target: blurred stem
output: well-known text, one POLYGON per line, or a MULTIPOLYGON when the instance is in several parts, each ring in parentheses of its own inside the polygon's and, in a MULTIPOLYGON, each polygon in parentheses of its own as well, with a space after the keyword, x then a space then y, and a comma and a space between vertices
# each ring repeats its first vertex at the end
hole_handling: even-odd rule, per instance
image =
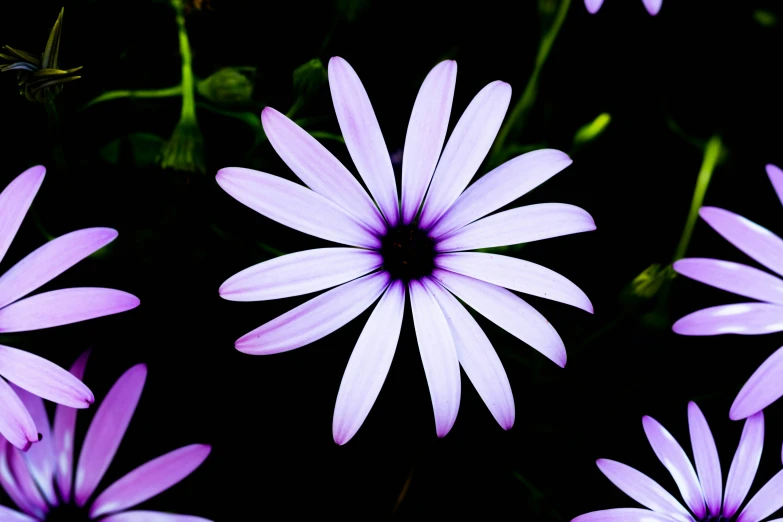
POLYGON ((60 131, 60 125, 59 116, 54 101, 49 101, 44 104, 46 110, 50 137, 52 144, 52 149, 57 170, 62 174, 67 174, 67 167, 61 140, 60 131))
POLYGON ((182 85, 178 85, 172 87, 160 89, 146 90, 122 90, 108 91, 91 100, 80 109, 85 109, 91 106, 102 102, 125 98, 137 98, 141 99, 150 98, 158 98, 178 96, 182 95, 183 91, 182 85))
POLYGON ((297 98, 294 103, 285 115, 290 119, 293 119, 300 109, 304 103, 304 97, 300 95, 297 98))
POLYGON ((559 8, 552 25, 542 38, 540 42, 534 69, 520 99, 513 108, 505 123, 500 130, 491 151, 491 164, 497 163, 501 158, 505 143, 510 133, 517 132, 523 128, 528 114, 534 104, 537 94, 539 78, 543 67, 547 60, 551 50, 565 19, 570 6, 571 0, 561 0, 559 8))
POLYGON ((179 49, 181 57, 182 70, 181 75, 182 107, 180 121, 187 121, 196 122, 195 94, 195 85, 194 76, 192 68, 192 53, 186 27, 183 6, 181 0, 171 0, 172 4, 176 11, 176 20, 178 29, 179 45, 179 49))

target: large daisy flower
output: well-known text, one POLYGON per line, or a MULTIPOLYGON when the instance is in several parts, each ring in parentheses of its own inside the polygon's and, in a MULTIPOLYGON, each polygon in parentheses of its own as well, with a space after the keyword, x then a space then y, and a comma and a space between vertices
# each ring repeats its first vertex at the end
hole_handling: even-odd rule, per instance
MULTIPOLYGON (((17 387, 16 392, 30 411, 43 435, 43 439, 24 454, 0 438, 0 484, 20 511, 0 505, 0 520, 7 522, 67 521, 72 522, 96 520, 103 522, 211 522, 201 517, 129 509, 159 494, 184 479, 202 464, 210 452, 211 446, 196 444, 177 449, 145 463, 116 481, 93 498, 95 492, 115 456, 139 401, 147 375, 146 365, 139 364, 126 371, 116 382, 99 406, 83 440, 77 464, 73 473, 74 438, 77 410, 59 405, 51 427, 42 399, 17 387)), ((78 378, 82 379, 88 356, 86 352, 74 364, 70 371, 78 378)))
POLYGON ((284 352, 309 344, 345 325, 380 298, 353 350, 338 393, 333 420, 333 436, 338 445, 347 442, 362 425, 386 378, 399 338, 405 300, 409 294, 418 344, 433 404, 437 436, 446 436, 456 419, 460 398, 460 364, 499 424, 507 430, 514 422, 514 401, 503 366, 483 331, 457 298, 563 367, 566 362, 565 348, 555 329, 539 312, 506 288, 566 303, 593 312, 589 299, 571 281, 541 266, 504 255, 462 251, 522 243, 595 229, 594 221, 585 210, 566 204, 535 204, 487 215, 509 204, 572 163, 567 154, 554 150, 533 151, 499 166, 465 189, 487 154, 508 108, 512 88, 502 81, 490 83, 470 102, 443 149, 456 81, 456 62, 440 62, 426 77, 414 104, 404 146, 401 201, 398 195, 390 157, 367 93, 352 67, 338 56, 329 62, 328 75, 335 110, 349 153, 370 194, 327 149, 278 111, 268 107, 262 113, 262 124, 272 146, 306 187, 266 173, 240 168, 224 168, 216 174, 219 185, 237 200, 269 218, 305 233, 356 248, 323 248, 286 255, 243 270, 219 287, 222 298, 237 301, 259 301, 305 294, 339 285, 243 336, 236 343, 237 350, 256 355, 284 352))
MULTIPOLYGON (((757 335, 783 331, 783 280, 767 272, 742 264, 723 260, 700 258, 690 258, 677 261, 672 267, 680 274, 717 288, 760 301, 717 306, 699 310, 680 319, 673 325, 674 332, 683 335, 715 335, 724 334, 757 335)), ((783 240, 765 228, 743 217, 729 211, 713 207, 702 207, 699 215, 719 234, 751 258, 778 274, 783 276, 783 240)), ((730 410, 730 417, 734 420, 744 419, 765 408, 783 395, 783 347, 766 360, 743 387, 730 410)), ((783 203, 783 171, 773 165, 767 165, 766 170, 779 198, 783 203)))
MULTIPOLYGON (((657 15, 661 8, 662 0, 642 0, 642 2, 649 13, 649 14, 653 16, 657 15)), ((594 14, 598 12, 602 6, 604 0, 585 0, 585 5, 589 13, 594 14)))
POLYGON ((656 455, 675 481, 687 508, 655 481, 631 467, 613 460, 599 459, 597 464, 601 472, 616 486, 634 500, 649 509, 629 508, 612 509, 588 513, 574 518, 573 522, 761 522, 783 506, 783 471, 779 472, 740 510, 756 475, 763 447, 764 433, 764 414, 760 412, 747 419, 724 486, 718 451, 706 418, 694 402, 688 404, 689 429, 695 465, 695 470, 684 450, 673 437, 659 422, 648 416, 643 417, 644 431, 656 455))
MULTIPOLYGON (((117 238, 117 231, 107 228, 90 228, 69 233, 48 242, 27 256, 0 276, 0 334, 35 330, 68 324, 126 311, 139 305, 139 300, 133 295, 117 290, 102 288, 72 288, 49 291, 25 297, 83 259, 117 238)), ((39 431, 32 417, 7 381, 42 398, 74 408, 87 408, 94 400, 92 392, 78 379, 62 368, 38 356, 0 344, 0 434, 15 446, 24 450, 39 439, 39 431)), ((0 261, 4 257, 44 179, 45 167, 37 166, 29 169, 13 180, 0 194, 0 261)))

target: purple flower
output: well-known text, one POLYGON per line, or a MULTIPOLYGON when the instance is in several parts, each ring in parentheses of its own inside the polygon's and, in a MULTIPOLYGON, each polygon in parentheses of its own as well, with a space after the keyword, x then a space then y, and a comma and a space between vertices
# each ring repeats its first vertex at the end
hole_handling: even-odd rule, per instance
MULTIPOLYGON (((742 264, 721 260, 701 258, 689 258, 674 262, 673 269, 680 274, 717 288, 762 301, 716 306, 697 311, 682 318, 673 325, 674 332, 683 335, 713 335, 726 334, 757 335, 783 331, 783 280, 764 271, 742 264)), ((768 230, 743 217, 723 209, 712 207, 702 207, 699 215, 717 232, 751 258, 778 274, 783 276, 783 240, 768 230)), ((750 378, 735 400, 730 411, 730 418, 734 420, 744 419, 762 410, 783 395, 783 347, 766 360, 750 378)), ((783 203, 783 171, 773 165, 767 165, 766 171, 779 197, 783 203)))
POLYGON ((563 204, 537 204, 487 215, 507 205, 572 163, 568 155, 555 150, 538 150, 513 159, 482 177, 463 192, 486 156, 508 108, 511 86, 499 81, 488 84, 469 104, 443 149, 456 81, 456 62, 444 60, 426 78, 415 101, 405 141, 400 205, 390 157, 366 91, 350 64, 336 56, 329 62, 328 75, 336 113, 348 150, 373 200, 345 167, 314 138, 269 106, 261 113, 264 130, 275 150, 308 188, 266 173, 236 167, 219 170, 216 181, 234 198, 267 217, 310 235, 359 248, 324 248, 290 254, 250 267, 227 280, 220 288, 222 298, 237 301, 259 301, 306 294, 339 285, 241 337, 236 343, 237 350, 256 355, 285 352, 314 342, 348 323, 380 298, 356 344, 342 380, 334 411, 333 436, 338 445, 347 442, 361 426, 377 397, 388 372, 399 337, 406 294, 409 294, 418 344, 432 400, 438 437, 446 435, 455 421, 460 399, 460 364, 499 424, 506 430, 514 424, 514 401, 503 366, 483 331, 457 298, 563 367, 566 362, 565 346, 551 324, 527 303, 503 287, 577 306, 592 313, 592 306, 585 294, 567 279, 539 265, 502 255, 460 251, 516 244, 596 229, 592 218, 581 208, 563 204))
POLYGON ((687 510, 677 499, 649 477, 622 463, 606 459, 598 459, 597 464, 602 473, 616 486, 633 499, 652 511, 635 508, 623 508, 592 512, 577 517, 571 522, 720 522, 760 522, 783 506, 783 471, 778 472, 739 512, 755 477, 763 447, 764 431, 764 413, 760 412, 747 419, 726 480, 725 491, 718 452, 711 431, 703 414, 694 402, 689 402, 688 414, 691 442, 696 467, 694 468, 684 450, 664 427, 648 415, 643 418, 644 431, 656 455, 672 476, 685 502, 687 510))
MULTIPOLYGON (((643 3, 649 14, 654 16, 657 15, 661 8, 662 0, 642 0, 643 3)), ((585 0, 585 5, 587 9, 590 14, 594 14, 598 12, 602 5, 604 0, 585 0)))
MULTIPOLYGON (((71 288, 44 292, 24 298, 29 294, 116 238, 117 231, 106 228, 91 228, 68 233, 45 244, 17 263, 0 277, 0 334, 36 330, 73 323, 129 310, 138 306, 139 300, 134 296, 118 290, 99 288, 71 288)), ((18 396, 6 380, 31 393, 48 400, 75 408, 87 408, 94 400, 92 392, 78 379, 60 367, 42 358, 26 352, 0 345, 0 434, 15 446, 24 450, 37 441, 40 430, 18 396)), ((12 181, 0 194, 0 261, 4 257, 44 178, 46 168, 37 166, 29 169, 12 181)))
MULTIPOLYGON (((91 520, 100 518, 101 522, 209 522, 205 518, 148 511, 126 511, 159 494, 184 479, 202 464, 210 452, 211 446, 196 444, 174 450, 148 462, 128 473, 90 500, 111 463, 134 413, 142 392, 147 374, 146 366, 140 363, 126 371, 116 382, 98 408, 82 443, 79 458, 73 475, 74 436, 77 410, 59 405, 51 427, 41 398, 16 387, 16 392, 34 417, 43 438, 26 453, 20 452, 0 437, 0 484, 21 512, 0 505, 0 521, 29 522, 51 520, 91 520)), ((88 356, 87 351, 74 363, 70 372, 80 380, 83 376, 88 356)))

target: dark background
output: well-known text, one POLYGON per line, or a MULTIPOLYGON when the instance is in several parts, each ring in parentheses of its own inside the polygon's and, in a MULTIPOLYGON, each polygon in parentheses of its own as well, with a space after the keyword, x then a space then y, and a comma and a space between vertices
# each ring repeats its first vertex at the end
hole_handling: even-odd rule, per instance
MULTIPOLYGON (((526 298, 551 321, 567 344, 569 363, 563 370, 483 318, 477 318, 499 352, 516 397, 516 424, 508 433, 499 428, 465 377, 459 418, 448 437, 436 439, 430 401, 409 312, 387 382, 360 432, 343 448, 331 440, 332 411, 343 370, 369 311, 319 342, 284 354, 254 358, 233 349, 235 339, 310 297, 255 303, 232 303, 218 297, 218 285, 239 270, 271 257, 264 245, 289 253, 325 244, 256 214, 220 190, 213 177, 224 166, 248 166, 293 178, 266 141, 249 155, 254 130, 240 121, 199 110, 207 167, 206 175, 136 166, 124 137, 136 131, 169 137, 179 115, 180 99, 109 102, 80 111, 83 104, 106 90, 164 88, 178 83, 180 73, 175 18, 168 2, 92 0, 5 2, 0 17, 0 43, 40 53, 61 5, 66 6, 61 58, 64 67, 84 66, 83 79, 67 86, 58 98, 59 138, 50 132, 44 107, 19 97, 12 73, 0 74, 2 121, 2 188, 29 165, 46 164, 48 176, 0 269, 5 270, 51 236, 90 226, 116 227, 120 237, 101 255, 87 259, 45 287, 104 286, 127 290, 142 299, 140 308, 120 315, 3 339, 67 367, 88 346, 94 349, 85 380, 100 400, 122 371, 141 361, 150 366, 146 388, 128 433, 101 487, 155 456, 193 442, 213 444, 213 453, 194 475, 141 507, 198 515, 221 521, 254 520, 267 516, 344 515, 372 518, 466 515, 564 521, 591 510, 635 505, 604 478, 593 464, 596 457, 614 458, 644 471, 678 496, 674 483, 645 440, 640 420, 647 413, 662 422, 689 452, 686 402, 697 399, 714 430, 726 476, 743 425, 728 420, 728 409, 744 381, 782 341, 781 336, 689 338, 671 334, 670 323, 693 310, 743 299, 682 278, 674 279, 666 302, 620 299, 624 287, 651 263, 670 263, 688 211, 703 150, 671 130, 669 120, 698 142, 720 133, 727 152, 713 179, 704 203, 728 208, 783 234, 783 210, 763 170, 767 162, 783 164, 779 70, 783 22, 767 27, 753 18, 756 8, 783 17, 775 1, 664 0, 660 16, 650 18, 640 1, 607 0, 599 15, 589 16, 580 0, 575 0, 541 77, 538 101, 524 130, 511 141, 571 151, 575 164, 521 200, 520 204, 555 201, 582 206, 594 216, 598 231, 533 243, 514 254, 547 266, 577 283, 592 298, 596 315, 532 297, 526 298), (613 118, 603 136, 576 152, 572 150, 573 132, 603 111, 613 118), (100 150, 117 138, 124 145, 118 162, 107 162, 100 150), (665 311, 663 329, 644 319, 652 310, 665 311), (66 168, 58 168, 52 150, 60 139, 66 168)), ((536 1, 479 2, 463 8, 452 2, 370 2, 349 18, 340 2, 268 2, 212 0, 211 10, 193 11, 187 18, 196 75, 204 78, 222 66, 257 66, 254 113, 266 104, 284 111, 293 104, 292 71, 307 60, 341 55, 355 67, 369 93, 391 152, 402 147, 411 107, 423 77, 440 60, 453 57, 460 64, 451 126, 477 91, 497 78, 511 83, 516 103, 532 70, 540 33, 536 1)), ((780 468, 783 401, 767 409, 767 445, 753 493, 780 468)), ((689 249, 691 255, 753 263, 700 221, 689 249)), ((302 108, 298 117, 317 118, 317 130, 339 133, 326 84, 302 108)), ((324 142, 353 170, 344 145, 324 142)), ((92 411, 80 412, 79 432, 85 432, 92 411)))

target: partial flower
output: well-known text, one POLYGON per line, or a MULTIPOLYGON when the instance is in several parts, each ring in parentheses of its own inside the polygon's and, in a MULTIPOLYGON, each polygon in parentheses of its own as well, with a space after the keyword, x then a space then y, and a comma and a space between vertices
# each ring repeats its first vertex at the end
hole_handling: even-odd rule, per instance
MULTIPOLYGON (((117 290, 102 288, 69 288, 28 295, 91 254, 108 244, 117 237, 117 231, 107 228, 91 228, 68 233, 45 244, 24 258, 0 276, 0 334, 36 330, 73 323, 126 311, 138 306, 139 300, 133 295, 117 290)), ((25 450, 39 440, 40 429, 8 381, 32 394, 54 402, 75 408, 87 408, 94 400, 92 392, 77 378, 62 368, 40 357, 11 347, 0 345, 0 433, 16 447, 25 450)), ((29 169, 12 181, 0 194, 0 261, 4 257, 44 179, 45 167, 37 166, 29 169)))
POLYGON ((491 147, 509 105, 512 88, 500 80, 489 84, 469 104, 444 147, 456 79, 456 62, 444 60, 425 79, 414 104, 404 146, 401 201, 398 194, 390 156, 369 99, 359 77, 345 60, 334 56, 328 65, 328 76, 336 113, 348 150, 370 194, 326 148, 281 113, 267 106, 262 113, 263 128, 274 149, 307 187, 266 173, 240 168, 225 168, 217 173, 217 183, 234 198, 267 217, 307 234, 355 248, 323 248, 290 254, 252 266, 228 279, 220 288, 221 297, 235 301, 260 301, 307 294, 337 286, 241 337, 235 344, 238 351, 258 355, 284 352, 312 343, 348 323, 380 298, 354 348, 338 392, 333 421, 333 439, 340 445, 351 439, 366 418, 382 387, 397 346, 406 298, 409 294, 418 344, 433 404, 437 436, 446 436, 455 421, 460 400, 460 364, 497 421, 505 429, 512 427, 515 415, 513 397, 505 371, 487 336, 459 300, 563 367, 567 361, 564 344, 549 321, 509 289, 573 305, 592 313, 589 298, 572 282, 547 268, 514 257, 466 251, 528 242, 595 229, 594 221, 585 210, 562 203, 536 204, 494 213, 573 163, 567 155, 555 150, 538 150, 510 160, 467 187, 491 147))
POLYGON ((783 507, 783 471, 779 472, 763 486, 740 511, 756 475, 763 447, 764 433, 764 418, 762 411, 747 419, 724 485, 718 450, 705 417, 694 401, 687 406, 692 450, 694 455, 695 469, 685 451, 662 425, 648 415, 643 418, 644 431, 656 455, 673 478, 684 501, 685 506, 651 478, 631 467, 613 460, 599 459, 597 464, 602 473, 618 488, 647 509, 631 508, 612 509, 588 513, 574 518, 573 522, 761 522, 783 507))
MULTIPOLYGON (((649 14, 654 16, 657 15, 661 8, 662 0, 642 0, 642 2, 649 13, 649 14)), ((585 0, 585 5, 589 13, 594 14, 598 12, 602 5, 605 0, 585 0)))
POLYGON ((83 68, 59 69, 59 56, 64 8, 60 13, 50 34, 45 50, 40 59, 31 53, 4 46, 0 50, 0 72, 16 71, 21 95, 25 96, 29 101, 44 103, 51 102, 61 91, 64 84, 82 78, 77 73, 83 68))
MULTIPOLYGON (((697 311, 678 320, 673 326, 674 332, 683 335, 715 335, 724 334, 757 335, 783 331, 783 281, 780 277, 747 265, 728 261, 704 258, 686 258, 678 261, 672 266, 677 273, 717 288, 759 301, 717 306, 697 311)), ((713 229, 748 256, 778 275, 783 275, 783 240, 765 228, 743 217, 729 211, 714 207, 702 207, 699 214, 713 229)), ((783 347, 766 360, 743 387, 731 408, 730 417, 734 420, 744 419, 767 407, 783 395, 783 347)), ((767 165, 766 171, 779 198, 783 203, 783 171, 773 165, 767 165)))
MULTIPOLYGON (((0 520, 27 522, 54 520, 85 521, 99 519, 104 522, 210 522, 199 517, 130 509, 159 494, 186 478, 201 465, 210 453, 211 446, 195 444, 174 450, 143 464, 116 481, 91 500, 117 452, 139 401, 147 375, 146 365, 139 364, 126 371, 112 387, 97 410, 83 440, 74 475, 74 439, 77 410, 59 405, 51 425, 42 399, 18 388, 17 392, 32 414, 44 438, 26 453, 20 452, 0 437, 0 483, 19 511, 0 505, 0 520)), ((72 365, 71 372, 78 380, 83 377, 88 356, 86 352, 72 365)))

